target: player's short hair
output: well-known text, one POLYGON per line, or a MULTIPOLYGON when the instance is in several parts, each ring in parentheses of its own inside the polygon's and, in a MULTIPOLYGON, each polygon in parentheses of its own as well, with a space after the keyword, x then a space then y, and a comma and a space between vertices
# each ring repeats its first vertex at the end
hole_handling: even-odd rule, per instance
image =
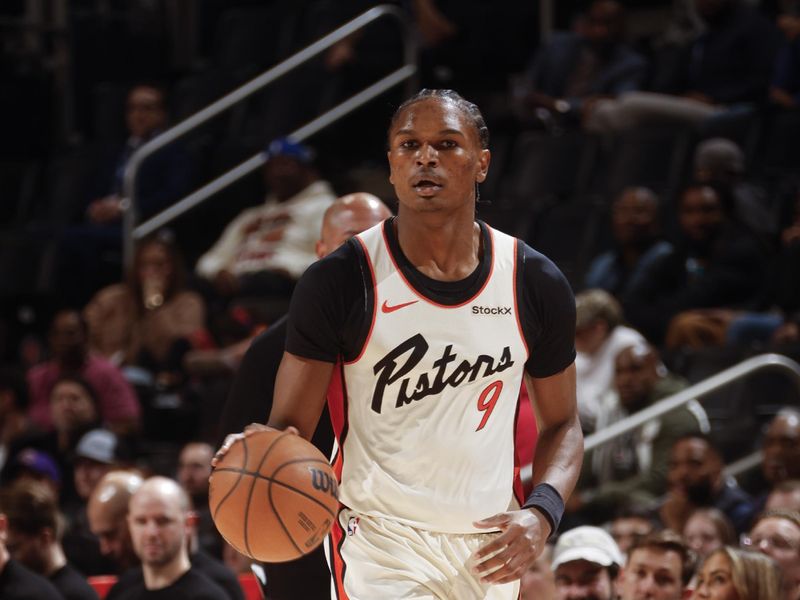
POLYGON ((412 105, 425 100, 432 99, 438 99, 451 102, 464 114, 476 129, 482 149, 487 149, 489 146, 489 130, 482 114, 477 105, 467 100, 455 91, 450 89, 432 89, 424 88, 411 97, 404 101, 395 111, 391 119, 389 127, 389 134, 395 126, 401 114, 412 105))

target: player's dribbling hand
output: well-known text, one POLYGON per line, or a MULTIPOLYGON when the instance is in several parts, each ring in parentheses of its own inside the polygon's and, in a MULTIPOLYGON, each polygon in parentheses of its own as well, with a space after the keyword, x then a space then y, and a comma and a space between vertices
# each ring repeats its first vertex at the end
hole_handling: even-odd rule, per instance
MULTIPOLYGON (((245 427, 244 432, 227 435, 222 445, 217 451, 211 461, 212 468, 216 467, 217 464, 233 445, 240 440, 259 431, 275 431, 276 429, 267 425, 258 423, 251 423, 245 427)), ((294 426, 290 426, 283 430, 293 435, 299 435, 299 431, 294 426)))
POLYGON ((550 533, 550 525, 540 513, 534 509, 523 509, 501 513, 474 523, 475 527, 486 529, 501 529, 500 534, 477 550, 473 556, 474 569, 483 583, 498 584, 508 583, 520 579, 540 554, 550 533))

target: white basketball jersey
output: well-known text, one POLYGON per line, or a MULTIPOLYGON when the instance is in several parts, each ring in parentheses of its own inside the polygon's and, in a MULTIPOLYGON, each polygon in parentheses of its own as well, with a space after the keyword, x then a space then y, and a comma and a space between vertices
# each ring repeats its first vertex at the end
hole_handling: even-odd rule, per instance
POLYGON ((528 350, 521 329, 516 300, 516 239, 490 228, 492 266, 484 284, 472 298, 457 306, 440 305, 413 287, 398 268, 381 224, 357 236, 370 264, 374 288, 372 325, 360 356, 338 368, 329 401, 333 420, 340 421, 334 465, 340 477, 339 498, 344 505, 363 514, 389 518, 423 529, 454 533, 474 532, 473 522, 516 506, 514 444, 515 415, 528 350))

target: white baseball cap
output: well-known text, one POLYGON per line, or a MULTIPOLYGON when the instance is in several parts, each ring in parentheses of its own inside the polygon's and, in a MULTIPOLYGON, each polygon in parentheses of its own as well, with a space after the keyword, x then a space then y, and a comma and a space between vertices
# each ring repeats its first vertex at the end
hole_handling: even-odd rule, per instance
POLYGON ((552 570, 563 564, 579 560, 584 560, 607 568, 612 565, 623 566, 624 560, 622 554, 613 538, 603 529, 591 526, 579 526, 564 533, 559 537, 553 552, 552 570))

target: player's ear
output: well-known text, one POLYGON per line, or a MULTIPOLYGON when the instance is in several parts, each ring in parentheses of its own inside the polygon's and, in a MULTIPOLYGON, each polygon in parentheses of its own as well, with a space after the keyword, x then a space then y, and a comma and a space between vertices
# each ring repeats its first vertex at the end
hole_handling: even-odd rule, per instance
POLYGON ((491 161, 491 152, 487 149, 481 149, 478 164, 478 171, 476 175, 476 181, 480 183, 484 182, 488 174, 489 165, 491 161))

